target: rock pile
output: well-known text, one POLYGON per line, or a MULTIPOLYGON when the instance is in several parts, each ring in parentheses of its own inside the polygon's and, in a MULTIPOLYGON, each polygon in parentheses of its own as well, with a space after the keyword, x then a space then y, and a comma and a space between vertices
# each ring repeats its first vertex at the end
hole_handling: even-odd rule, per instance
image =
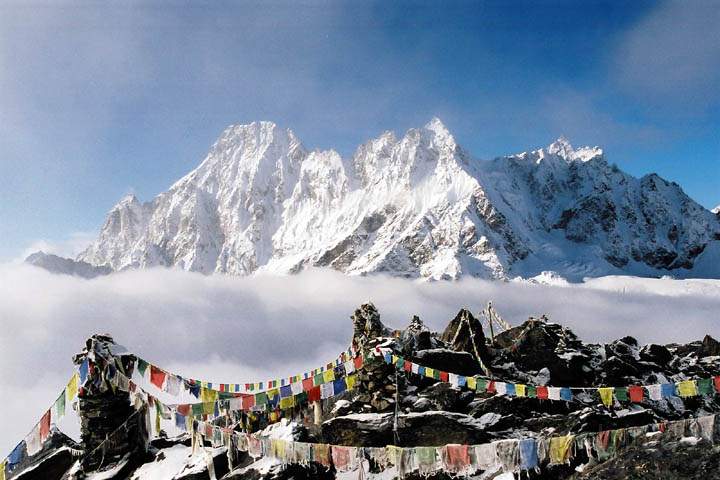
MULTIPOLYGON (((605 407, 594 394, 578 394, 569 402, 507 396, 454 388, 447 383, 401 371, 370 354, 378 347, 389 349, 396 355, 426 366, 469 376, 487 371, 500 380, 527 384, 581 387, 603 385, 647 384, 720 374, 718 343, 711 337, 685 345, 641 345, 629 336, 606 344, 585 344, 570 329, 543 319, 532 319, 497 334, 490 343, 480 323, 468 310, 461 310, 441 334, 432 332, 415 316, 405 330, 395 332, 383 325, 376 307, 365 303, 352 314, 353 346, 367 354, 364 367, 357 372, 357 387, 323 402, 322 411, 312 412, 313 407, 297 409, 289 419, 294 440, 367 447, 397 446, 433 446, 451 443, 476 444, 501 439, 589 432, 629 427, 720 412, 720 395, 617 404, 605 407)), ((579 451, 570 464, 543 468, 540 472, 526 472, 523 478, 544 479, 698 478, 718 478, 718 448, 701 441, 682 439, 667 446, 649 438, 597 465, 579 451)), ((132 411, 127 398, 102 388, 102 379, 94 379, 80 401, 83 447, 86 451, 99 443, 106 433, 126 421, 132 411)), ((333 478, 333 470, 327 471, 315 464, 284 466, 268 464, 267 459, 254 462, 244 453, 232 452, 232 469, 223 450, 213 450, 216 478, 247 479, 333 478)), ((113 351, 109 337, 95 336, 77 359, 112 357, 116 368, 132 369, 133 357, 113 351)), ((142 422, 106 455, 104 462, 144 449, 145 434, 142 422)), ((188 437, 152 441, 149 448, 159 463, 178 445, 189 445, 188 437)), ((207 469, 175 474, 174 480, 209 479, 207 469)), ((370 464, 370 477, 380 469, 370 464)), ((450 478, 442 473, 433 479, 450 478)))

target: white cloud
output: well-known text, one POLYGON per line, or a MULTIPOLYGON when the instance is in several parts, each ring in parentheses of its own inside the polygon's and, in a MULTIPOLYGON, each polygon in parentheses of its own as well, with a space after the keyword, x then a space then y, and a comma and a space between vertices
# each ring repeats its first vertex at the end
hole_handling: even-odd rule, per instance
POLYGON ((329 271, 312 271, 289 277, 258 276, 242 278, 203 275, 171 270, 132 271, 92 280, 54 275, 28 265, 0 265, 0 365, 2 406, 0 452, 7 453, 53 401, 72 371, 71 356, 82 348, 85 338, 94 333, 108 333, 141 356, 182 375, 224 382, 258 380, 298 373, 331 359, 348 345, 351 334, 350 315, 359 304, 372 299, 388 327, 403 328, 416 313, 432 328, 441 331, 461 306, 476 312, 490 299, 510 322, 517 325, 529 316, 547 313, 553 320, 570 326, 586 341, 599 341, 632 335, 645 342, 689 341, 717 331, 716 311, 720 311, 720 282, 708 281, 616 281, 592 282, 590 286, 562 288, 510 283, 495 283, 472 279, 451 283, 420 283, 385 277, 348 277, 329 271))
POLYGON ((710 104, 719 100, 717 86, 720 82, 720 37, 717 26, 720 21, 720 9, 714 0, 699 0, 691 2, 669 1, 661 4, 622 38, 614 54, 614 61, 611 66, 614 77, 620 86, 637 97, 658 100, 675 105, 691 102, 693 106, 710 104))

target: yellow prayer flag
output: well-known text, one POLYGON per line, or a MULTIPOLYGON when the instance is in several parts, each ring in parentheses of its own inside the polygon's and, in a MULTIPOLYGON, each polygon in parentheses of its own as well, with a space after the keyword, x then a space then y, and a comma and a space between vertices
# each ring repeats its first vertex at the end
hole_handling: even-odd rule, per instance
POLYGON ((326 370, 323 374, 323 381, 326 383, 331 382, 335 379, 334 370, 326 370))
POLYGON ((5 460, 1 462, 0 463, 0 480, 5 480, 5 472, 7 461, 5 460))
POLYGON ((218 396, 218 392, 215 390, 202 387, 201 390, 201 401, 204 403, 213 403, 217 400, 218 396))
POLYGON ((472 390, 476 390, 477 386, 476 378, 474 377, 467 377, 466 382, 467 387, 472 390))
POLYGON ((279 389, 275 388, 268 390, 267 393, 268 398, 273 398, 279 395, 279 389))
POLYGON ((346 381, 347 389, 351 390, 352 389, 353 389, 356 383, 357 378, 356 375, 351 375, 347 377, 346 376, 346 381))
POLYGON ((425 376, 429 378, 434 378, 434 369, 426 367, 425 370, 425 376))
POLYGON ((76 372, 71 378, 66 387, 67 403, 72 402, 76 398, 78 391, 79 376, 76 372))
POLYGON ((608 408, 613 402, 613 397, 614 387, 602 387, 597 389, 600 396, 602 403, 608 408))
POLYGON ((290 397, 285 397, 280 399, 280 404, 279 402, 280 409, 285 409, 292 408, 294 405, 294 396, 288 396, 290 397))
POLYGON ((569 460, 570 448, 574 441, 574 435, 566 435, 568 436, 556 437, 551 437, 550 442, 549 450, 550 464, 561 464, 565 463, 569 460))
POLYGON ((526 385, 522 384, 517 384, 515 385, 516 395, 518 397, 526 397, 526 385))
POLYGON ((392 364, 394 365, 396 364, 398 360, 398 356, 394 355, 393 354, 391 358, 392 360, 392 364))
POLYGON ((686 380, 680 382, 676 385, 679 397, 688 397, 697 395, 697 388, 695 380, 686 380))

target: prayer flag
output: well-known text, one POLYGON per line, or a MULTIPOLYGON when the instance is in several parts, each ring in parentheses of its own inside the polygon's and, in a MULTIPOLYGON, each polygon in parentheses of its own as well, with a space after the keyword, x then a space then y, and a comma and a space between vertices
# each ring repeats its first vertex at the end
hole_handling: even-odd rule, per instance
POLYGON ((393 362, 393 357, 390 353, 386 353, 383 357, 385 362, 388 364, 392 364, 393 362))
POLYGON ((628 401, 628 389, 625 387, 616 387, 614 393, 617 400, 621 402, 628 401))
POLYGON ((353 373, 355 371, 355 367, 354 362, 350 361, 343 363, 345 371, 346 375, 347 374, 353 373))
POLYGON ((321 398, 321 387, 319 386, 315 386, 317 387, 313 387, 313 389, 308 392, 308 401, 310 402, 319 401, 321 398))
POLYGON ((487 385, 486 390, 489 393, 496 393, 496 382, 492 380, 490 380, 487 385))
POLYGON ((209 388, 201 387, 201 393, 200 398, 203 403, 214 403, 218 398, 218 392, 209 388))
POLYGON ((141 377, 144 377, 146 371, 149 365, 150 364, 142 359, 138 359, 137 366, 138 371, 141 377))
POLYGON ((704 379, 697 379, 697 388, 698 394, 703 395, 712 395, 712 381, 709 377, 704 379))
POLYGON ((58 397, 55 402, 52 409, 53 413, 53 422, 57 424, 64 416, 66 412, 66 390, 64 389, 62 393, 58 397))
POLYGON ((354 387, 356 383, 357 377, 356 375, 351 375, 347 377, 346 376, 346 381, 347 389, 351 391, 354 387))
POLYGON ((242 410, 248 411, 249 410, 255 405, 255 396, 251 394, 247 395, 244 395, 240 398, 242 398, 242 410))
POLYGON ((290 385, 280 386, 280 394, 281 398, 286 398, 292 396, 292 389, 290 385))
POLYGON ((425 376, 429 378, 434 378, 434 371, 432 368, 426 367, 425 370, 425 376))
POLYGON ((260 392, 255 394, 255 405, 259 405, 258 406, 267 404, 268 400, 267 394, 264 392, 260 392))
POLYGON ((677 385, 677 389, 679 396, 685 398, 697 395, 697 388, 695 380, 686 380, 678 383, 677 385))
POLYGON ((531 470, 538 466, 539 463, 537 453, 536 441, 532 438, 520 440, 518 445, 520 454, 520 468, 523 470, 531 470))
POLYGON ((506 383, 506 395, 511 396, 515 396, 516 394, 516 385, 511 383, 506 383))
POLYGON ((457 378, 457 384, 459 387, 463 387, 466 386, 467 382, 467 377, 460 375, 458 375, 457 378))
POLYGON ((302 384, 304 392, 305 391, 310 391, 313 387, 314 386, 312 378, 305 378, 307 379, 303 379, 302 384))
POLYGON ((715 376, 714 378, 713 376, 714 384, 715 388, 718 393, 720 393, 720 376, 715 376))
POLYGON ((662 398, 667 398, 672 396, 676 396, 676 393, 675 384, 671 383, 664 383, 666 384, 661 384, 661 394, 662 398))
POLYGON ((333 391, 334 395, 338 395, 342 393, 346 390, 346 385, 345 380, 344 378, 340 378, 333 381, 333 391))
POLYGON ((39 424, 39 430, 40 440, 43 444, 48 437, 50 432, 51 417, 51 413, 49 409, 42 417, 39 424))
POLYGON ((661 400, 662 396, 661 391, 661 385, 657 384, 653 384, 646 387, 648 391, 649 399, 657 401, 661 400))
POLYGON ((475 377, 467 377, 467 387, 472 390, 476 390, 477 386, 477 381, 475 377))
POLYGON ((476 390, 482 392, 486 391, 487 389, 488 384, 488 380, 481 378, 476 378, 476 390))
POLYGON ((323 373, 319 373, 314 376, 314 386, 318 386, 324 383, 323 373))
POLYGON ((7 460, 2 460, 4 461, 0 462, 0 480, 6 480, 5 472, 7 463, 7 460))
POLYGON ((555 437, 551 437, 550 441, 549 450, 550 464, 562 464, 567 462, 570 458, 570 447, 572 446, 575 436, 573 435, 565 435, 567 436, 555 437))
POLYGON ((597 389, 600 396, 602 403, 608 408, 613 402, 613 391, 614 391, 613 387, 602 387, 597 389))
POLYGON ((290 397, 281 398, 280 401, 280 408, 283 409, 288 409, 293 407, 294 405, 294 397, 290 396, 290 397))
POLYGON ((412 372, 412 362, 405 360, 403 366, 403 370, 406 372, 412 372))
POLYGON ((358 370, 362 368, 363 366, 364 360, 362 356, 360 355, 356 356, 353 361, 354 363, 355 369, 358 370))
POLYGON ((503 395, 506 393, 507 389, 507 383, 498 381, 494 383, 495 389, 497 395, 503 395))
POLYGON ((628 387, 628 390, 630 401, 635 403, 639 403, 643 401, 644 394, 644 390, 642 386, 635 385, 628 387))
POLYGON ((449 378, 449 376, 448 372, 440 372, 440 376, 439 380, 440 380, 443 382, 448 382, 449 378))
POLYGON ((551 400, 560 400, 560 388, 558 387, 547 387, 548 393, 548 398, 551 400))
POLYGON ((176 409, 178 413, 185 417, 189 415, 191 411, 191 406, 188 404, 179 404, 181 405, 177 405, 176 409))
POLYGON ((547 399, 549 398, 549 394, 548 387, 546 386, 537 386, 536 388, 537 398, 542 399, 547 399))
POLYGON ((537 387, 531 385, 527 387, 527 396, 530 398, 538 398, 537 387))
POLYGON ((526 397, 526 392, 527 390, 526 385, 522 384, 517 384, 515 385, 516 395, 519 397, 526 397))
POLYGON ((166 373, 157 367, 151 364, 150 369, 151 373, 150 376, 150 382, 154 385, 161 390, 165 380, 166 373))
POLYGON ((25 442, 27 455, 31 457, 37 454, 41 450, 42 446, 40 436, 40 425, 38 422, 34 427, 30 433, 25 437, 25 442))
POLYGON ((443 461, 443 465, 447 471, 455 474, 464 472, 470 465, 469 449, 469 445, 448 444, 443 447, 441 451, 441 456, 443 461))
POLYGON ((562 387, 561 389, 560 387, 560 399, 568 402, 573 400, 572 399, 572 392, 570 388, 566 387, 562 387))
POLYGON ((294 396, 304 391, 303 385, 300 381, 296 381, 291 384, 291 390, 294 396))
POLYGON ((66 387, 67 399, 68 402, 72 402, 76 398, 78 391, 78 385, 79 377, 76 372, 71 378, 66 387))
POLYGON ((79 367, 80 383, 82 385, 84 385, 89 373, 89 362, 87 358, 81 363, 79 367))
POLYGON ((204 411, 202 403, 198 403, 196 404, 192 404, 192 412, 193 416, 198 417, 202 416, 204 411))
POLYGON ((333 396, 334 390, 334 386, 333 382, 327 382, 329 383, 325 383, 320 387, 321 391, 321 398, 324 399, 330 398, 333 396))

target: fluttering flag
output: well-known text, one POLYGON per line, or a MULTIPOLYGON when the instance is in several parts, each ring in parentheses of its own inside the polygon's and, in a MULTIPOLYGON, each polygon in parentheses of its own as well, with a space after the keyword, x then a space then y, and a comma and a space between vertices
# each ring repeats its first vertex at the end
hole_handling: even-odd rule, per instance
POLYGON ((628 391, 627 387, 616 387, 614 392, 615 396, 616 399, 621 402, 625 402, 628 401, 628 391))
POLYGON ((57 398, 52 408, 53 416, 53 420, 52 418, 53 423, 57 424, 65 415, 66 411, 66 390, 64 389, 61 394, 57 398))
POLYGON ((80 364, 79 368, 80 384, 80 385, 84 385, 89 373, 89 362, 87 358, 80 364))
POLYGON ((149 363, 147 362, 142 359, 138 359, 137 364, 137 369, 141 377, 144 377, 147 369, 149 367, 149 363))
POLYGON ((66 387, 67 401, 71 402, 77 397, 78 389, 79 376, 76 372, 71 378, 66 387))
POLYGON ((43 444, 48 437, 50 432, 51 418, 51 412, 49 409, 41 418, 39 425, 39 430, 40 440, 43 444))
POLYGON ((679 396, 685 398, 697 395, 697 386, 695 380, 687 380, 677 383, 677 391, 679 396))
POLYGON ((600 396, 602 403, 608 408, 613 402, 613 395, 614 387, 602 387, 597 389, 600 396))
POLYGON ((642 402, 644 397, 644 390, 642 386, 635 385, 628 387, 629 398, 631 402, 638 403, 642 402))
POLYGON ((150 381, 153 385, 162 390, 163 385, 165 381, 166 375, 164 371, 152 365, 150 367, 150 381))
POLYGON ((526 397, 527 388, 526 385, 522 384, 517 384, 515 385, 516 395, 519 397, 526 397))
POLYGON ((703 379, 697 379, 697 390, 698 394, 703 395, 712 395, 712 379, 708 378, 703 379))

